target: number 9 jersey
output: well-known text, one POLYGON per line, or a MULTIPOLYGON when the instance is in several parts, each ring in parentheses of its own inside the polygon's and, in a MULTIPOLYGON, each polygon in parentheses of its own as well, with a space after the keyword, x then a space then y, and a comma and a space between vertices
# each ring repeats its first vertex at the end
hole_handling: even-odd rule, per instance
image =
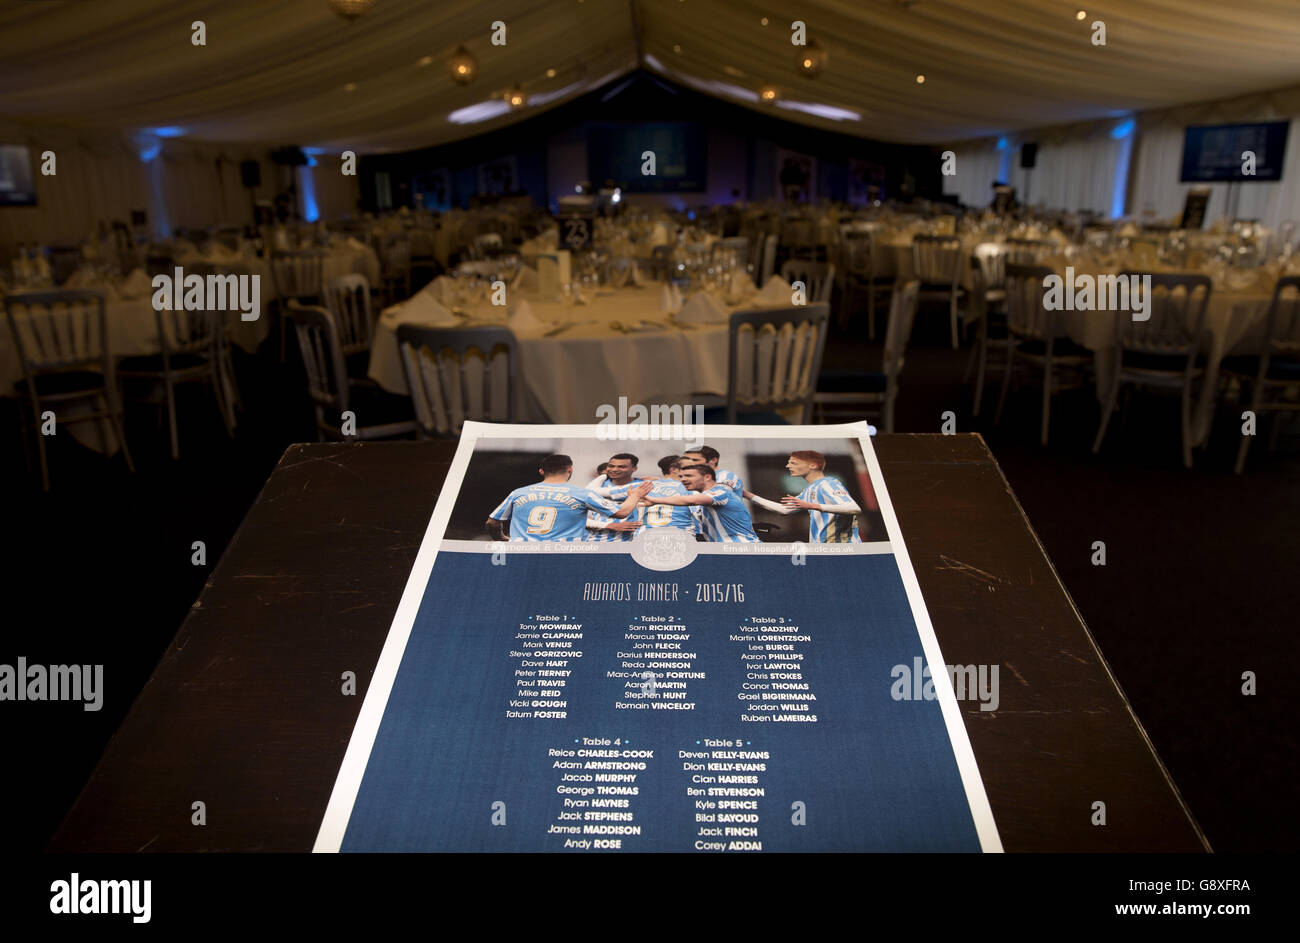
POLYGON ((492 520, 509 521, 511 541, 584 541, 589 539, 586 524, 588 510, 608 515, 618 511, 620 506, 584 488, 567 483, 539 483, 515 489, 490 515, 492 520))

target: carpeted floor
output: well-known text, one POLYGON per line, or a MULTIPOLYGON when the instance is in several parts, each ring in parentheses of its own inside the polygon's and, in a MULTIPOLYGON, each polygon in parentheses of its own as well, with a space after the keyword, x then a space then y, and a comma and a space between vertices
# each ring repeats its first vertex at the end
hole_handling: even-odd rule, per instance
MULTIPOLYGON (((1275 455, 1258 442, 1246 475, 1231 474, 1239 433, 1230 411, 1222 409, 1210 443, 1187 472, 1179 458, 1176 400, 1136 397, 1097 457, 1089 451, 1100 413, 1089 390, 1062 393, 1054 402, 1051 446, 1038 445, 1039 395, 1031 385, 1011 395, 1000 429, 991 424, 999 386, 991 381, 980 418, 971 419, 971 391, 960 382, 967 352, 949 350, 942 315, 923 310, 907 359, 896 420, 899 432, 937 432, 944 410, 955 412, 958 430, 983 433, 1165 763, 1217 851, 1291 850, 1300 836, 1293 804, 1298 755, 1287 693, 1297 691, 1296 644, 1300 551, 1300 452, 1296 438, 1284 436, 1275 455), (1242 696, 1242 671, 1257 672, 1258 695, 1242 696), (1107 566, 1090 564, 1095 540, 1106 542, 1107 566)), ((300 376, 266 347, 260 357, 241 357, 238 368, 246 409, 235 441, 228 440, 205 390, 182 391, 181 460, 172 463, 156 411, 146 405, 129 406, 128 428, 139 474, 57 436, 50 451, 55 490, 45 496, 26 467, 12 411, 0 420, 0 481, 10 499, 5 518, 10 553, 4 586, 21 617, 6 625, 1 662, 105 664, 105 705, 100 712, 84 712, 78 704, 4 703, 0 727, 14 763, 5 782, 12 814, 8 848, 42 848, 159 658, 287 443, 316 439, 300 376), (205 541, 208 567, 191 565, 195 540, 205 541)), ((880 350, 854 329, 827 346, 826 366, 878 369, 880 350)))

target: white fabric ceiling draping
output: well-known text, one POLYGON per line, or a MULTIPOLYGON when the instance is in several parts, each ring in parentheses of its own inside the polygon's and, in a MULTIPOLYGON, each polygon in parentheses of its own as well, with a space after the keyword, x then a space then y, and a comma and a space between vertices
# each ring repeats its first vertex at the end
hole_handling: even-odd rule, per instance
POLYGON ((957 140, 1243 94, 1300 82, 1300 21, 1296 0, 1096 0, 915 0, 805 0, 771 5, 743 0, 474 0, 382 0, 354 23, 335 16, 323 0, 119 0, 88 3, 49 0, 0 6, 0 117, 106 130, 174 126, 200 140, 285 142, 374 152, 428 146, 468 136, 529 115, 593 88, 639 65, 758 110, 756 90, 769 81, 781 89, 780 116, 867 137, 918 144, 957 140), (830 57, 816 81, 795 75, 789 23, 797 18, 830 57), (462 42, 479 58, 480 78, 463 89, 451 83, 444 63, 462 42), (517 82, 532 96, 528 107, 511 113, 494 97, 517 82), (489 37, 493 20, 507 23, 507 45, 492 46, 489 37), (190 23, 206 22, 207 46, 191 46, 190 23), (1106 46, 1091 44, 1093 20, 1105 22, 1106 46), (1084 22, 1074 18, 1079 4, 1089 11, 1084 22))

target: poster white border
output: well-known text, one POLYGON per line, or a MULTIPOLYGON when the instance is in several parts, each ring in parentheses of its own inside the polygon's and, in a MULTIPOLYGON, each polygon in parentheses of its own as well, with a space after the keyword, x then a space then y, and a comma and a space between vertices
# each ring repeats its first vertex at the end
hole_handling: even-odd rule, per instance
MULTIPOLYGON (((394 683, 440 547, 471 458, 479 440, 497 438, 599 438, 597 430, 607 437, 610 428, 593 425, 528 425, 467 422, 382 649, 332 791, 313 849, 321 853, 339 852, 352 811, 394 683)), ((717 425, 699 430, 712 438, 777 439, 855 439, 860 443, 928 666, 982 851, 1002 852, 1001 842, 948 672, 933 670, 944 661, 865 422, 822 426, 763 426, 717 425)))

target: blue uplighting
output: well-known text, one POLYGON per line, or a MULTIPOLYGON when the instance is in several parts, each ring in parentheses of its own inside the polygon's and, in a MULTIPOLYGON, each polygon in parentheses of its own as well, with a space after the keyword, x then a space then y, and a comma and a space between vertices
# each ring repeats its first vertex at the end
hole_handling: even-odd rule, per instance
POLYGON ((151 134, 157 137, 164 138, 173 138, 183 136, 186 132, 185 128, 174 126, 163 127, 144 129, 145 133, 151 134))
POLYGON ((1111 131, 1111 138, 1121 142, 1115 168, 1115 176, 1109 217, 1115 219, 1124 215, 1126 200, 1129 171, 1135 137, 1134 132, 1135 124, 1134 119, 1128 119, 1111 131))
POLYGON ((316 198, 314 180, 310 166, 315 166, 314 158, 308 157, 309 165, 298 167, 301 198, 304 219, 308 222, 314 222, 321 218, 316 198))
POLYGON ((999 137, 997 142, 996 149, 999 151, 1003 151, 1007 150, 1008 146, 1008 141, 1006 137, 999 137))

